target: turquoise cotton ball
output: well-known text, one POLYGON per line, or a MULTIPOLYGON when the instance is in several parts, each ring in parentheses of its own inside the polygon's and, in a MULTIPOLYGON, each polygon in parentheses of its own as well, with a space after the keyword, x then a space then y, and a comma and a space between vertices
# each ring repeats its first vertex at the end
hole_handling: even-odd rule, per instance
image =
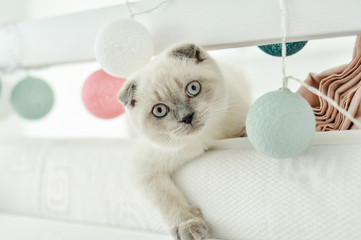
MULTIPOLYGON (((278 44, 274 44, 258 46, 262 51, 270 55, 280 57, 282 56, 282 44, 280 43, 278 44)), ((294 42, 286 43, 286 55, 289 56, 290 56, 296 53, 302 49, 307 43, 307 41, 301 41, 297 42, 294 42)))
POLYGON ((14 88, 11 94, 11 102, 14 109, 18 114, 24 118, 34 120, 39 119, 47 115, 52 108, 54 101, 54 95, 52 90, 48 84, 41 79, 32 77, 28 77, 18 83, 14 88))
POLYGON ((315 117, 311 107, 305 99, 286 88, 268 93, 260 97, 251 107, 247 115, 246 124, 247 134, 250 141, 257 151, 269 157, 281 159, 290 158, 298 156, 308 147, 315 132, 315 117))

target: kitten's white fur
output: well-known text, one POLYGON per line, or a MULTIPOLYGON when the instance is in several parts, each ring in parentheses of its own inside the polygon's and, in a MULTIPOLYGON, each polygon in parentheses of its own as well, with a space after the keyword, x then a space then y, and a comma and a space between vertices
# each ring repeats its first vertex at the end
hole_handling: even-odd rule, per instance
POLYGON ((220 69, 214 60, 201 48, 193 44, 181 44, 171 47, 155 58, 147 65, 129 79, 119 94, 119 98, 126 107, 128 118, 138 137, 136 150, 129 171, 133 181, 137 184, 137 189, 159 210, 174 236, 180 240, 191 240, 204 238, 208 233, 208 229, 199 208, 191 205, 172 180, 173 173, 183 165, 202 154, 218 139, 242 136, 245 129, 245 120, 250 98, 248 88, 238 73, 225 65, 220 69), (190 81, 198 81, 202 87, 201 92, 196 96, 190 98, 184 90, 190 81), (156 118, 152 112, 153 106, 161 102, 169 107, 169 113, 163 118, 156 118), (195 112, 192 124, 188 124, 179 121, 179 112, 185 109, 191 109, 195 112))

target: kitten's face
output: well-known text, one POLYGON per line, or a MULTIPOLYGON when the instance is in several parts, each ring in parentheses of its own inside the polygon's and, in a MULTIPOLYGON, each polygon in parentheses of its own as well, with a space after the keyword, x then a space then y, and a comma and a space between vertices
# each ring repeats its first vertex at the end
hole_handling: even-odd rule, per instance
POLYGON ((167 51, 155 59, 139 72, 129 79, 125 87, 121 91, 119 96, 121 100, 127 108, 133 124, 140 134, 141 134, 151 141, 161 145, 170 145, 180 140, 183 141, 191 137, 193 138, 200 137, 217 118, 217 113, 211 113, 212 106, 222 104, 222 98, 224 89, 221 75, 215 62, 210 58, 208 54, 199 48, 190 44, 175 47, 167 51))

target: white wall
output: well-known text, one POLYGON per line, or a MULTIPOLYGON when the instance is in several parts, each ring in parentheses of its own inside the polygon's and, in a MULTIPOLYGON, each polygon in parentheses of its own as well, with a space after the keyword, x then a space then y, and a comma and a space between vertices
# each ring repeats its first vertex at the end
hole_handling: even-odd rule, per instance
POLYGON ((24 19, 26 17, 28 9, 28 1, 20 0, 0 0, 0 26, 3 24, 9 23, 24 19))
MULTIPOLYGON (((29 4, 28 9, 28 18, 42 18, 71 13, 81 11, 110 6, 124 3, 126 0, 27 0, 29 4)), ((10 1, 12 0, 7 0, 10 1)))
POLYGON ((59 15, 66 14, 87 10, 104 7, 120 4, 125 2, 125 0, 0 0, 0 24, 9 22, 9 23, 20 20, 32 19, 36 19, 55 16, 59 15))

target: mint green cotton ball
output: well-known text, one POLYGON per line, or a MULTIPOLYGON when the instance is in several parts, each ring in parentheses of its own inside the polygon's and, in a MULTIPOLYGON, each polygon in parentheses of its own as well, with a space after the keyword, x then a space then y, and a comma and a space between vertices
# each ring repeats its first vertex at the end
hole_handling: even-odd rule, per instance
POLYGON ((19 82, 14 88, 11 95, 11 102, 14 109, 20 116, 26 119, 36 120, 41 118, 48 114, 53 107, 54 99, 54 95, 52 90, 50 86, 43 80, 38 78, 32 77, 27 77, 19 82))
POLYGON ((250 141, 257 151, 269 157, 281 159, 296 157, 302 153, 309 145, 315 132, 315 117, 311 107, 305 99, 286 88, 268 93, 260 97, 251 107, 247 115, 246 124, 247 134, 250 141))

